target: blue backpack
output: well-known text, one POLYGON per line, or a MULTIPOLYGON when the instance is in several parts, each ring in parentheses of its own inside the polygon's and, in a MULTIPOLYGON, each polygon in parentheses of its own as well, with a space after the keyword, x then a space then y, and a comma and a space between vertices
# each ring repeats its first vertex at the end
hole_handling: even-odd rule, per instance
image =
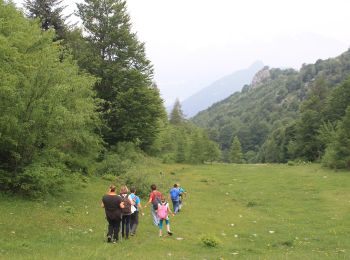
POLYGON ((172 200, 175 201, 179 200, 179 195, 180 193, 178 189, 176 188, 174 188, 170 190, 170 195, 172 200))

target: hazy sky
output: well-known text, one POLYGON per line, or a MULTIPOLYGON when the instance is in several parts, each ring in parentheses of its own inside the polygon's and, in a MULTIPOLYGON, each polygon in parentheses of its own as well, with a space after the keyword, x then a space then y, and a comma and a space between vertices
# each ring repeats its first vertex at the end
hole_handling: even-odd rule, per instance
MULTIPOLYGON (((342 0, 215 0, 128 0, 128 9, 133 25, 133 29, 138 35, 139 40, 146 43, 146 49, 147 55, 154 65, 155 71, 155 79, 167 104, 172 104, 177 97, 183 100, 221 77, 248 66, 256 60, 260 60, 270 67, 293 67, 299 69, 302 63, 313 63, 319 58, 324 59, 336 56, 350 48, 350 17, 348 13, 350 9, 350 0, 342 0)), ((73 2, 82 2, 82 0, 74 1, 65 0, 64 3, 70 6, 71 11, 75 9, 73 2)))

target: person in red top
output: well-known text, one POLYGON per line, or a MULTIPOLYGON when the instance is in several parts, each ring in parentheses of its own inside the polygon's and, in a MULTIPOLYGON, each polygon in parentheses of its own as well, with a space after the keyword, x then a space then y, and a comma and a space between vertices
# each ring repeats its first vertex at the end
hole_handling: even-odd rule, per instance
POLYGON ((159 223, 159 221, 156 210, 157 210, 158 204, 160 203, 162 195, 161 192, 158 191, 156 186, 157 185, 153 184, 151 186, 151 191, 150 193, 148 202, 145 204, 144 208, 148 207, 146 206, 150 204, 151 204, 151 212, 153 220, 154 225, 158 227, 159 223))

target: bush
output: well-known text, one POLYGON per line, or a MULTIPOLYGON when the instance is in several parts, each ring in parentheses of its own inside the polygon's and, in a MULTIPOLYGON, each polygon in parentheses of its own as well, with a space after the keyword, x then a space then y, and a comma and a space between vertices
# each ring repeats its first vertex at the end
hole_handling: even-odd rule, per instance
POLYGON ((132 143, 123 142, 116 145, 116 146, 112 147, 111 151, 104 154, 102 160, 97 164, 96 169, 96 174, 99 175, 106 175, 106 174, 110 175, 119 176, 124 174, 130 169, 139 161, 143 158, 142 152, 132 143))
POLYGON ((201 236, 201 241, 205 246, 210 247, 218 247, 220 243, 219 239, 215 238, 217 237, 207 236, 203 236, 202 238, 201 236))
POLYGON ((297 164, 293 161, 288 161, 287 164, 289 166, 294 166, 297 164))
POLYGON ((53 194, 62 190, 62 186, 64 182, 63 172, 62 170, 46 166, 38 165, 31 165, 25 169, 23 173, 19 173, 15 174, 3 171, 0 174, 0 186, 2 190, 10 191, 21 194, 28 197, 34 198, 38 198, 43 196, 47 194, 53 194))

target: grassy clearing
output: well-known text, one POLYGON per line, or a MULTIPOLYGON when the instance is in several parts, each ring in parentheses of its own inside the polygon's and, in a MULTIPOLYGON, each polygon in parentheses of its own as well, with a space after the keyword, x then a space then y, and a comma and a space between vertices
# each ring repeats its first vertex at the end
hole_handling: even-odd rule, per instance
POLYGON ((142 171, 160 185, 163 191, 173 183, 179 181, 189 192, 183 211, 171 220, 174 237, 157 238, 158 230, 152 226, 148 208, 145 216, 141 217, 137 236, 117 244, 104 243, 106 226, 103 211, 100 207, 100 200, 108 185, 108 181, 95 178, 91 179, 84 188, 78 187, 72 192, 56 198, 47 198, 43 201, 27 201, 16 198, 0 197, 0 258, 6 259, 115 259, 124 256, 130 259, 161 259, 165 258, 190 259, 350 259, 350 173, 329 171, 317 165, 296 166, 276 165, 208 165, 198 166, 176 165, 154 165, 142 171), (216 247, 205 246, 202 240, 219 242, 216 247))

